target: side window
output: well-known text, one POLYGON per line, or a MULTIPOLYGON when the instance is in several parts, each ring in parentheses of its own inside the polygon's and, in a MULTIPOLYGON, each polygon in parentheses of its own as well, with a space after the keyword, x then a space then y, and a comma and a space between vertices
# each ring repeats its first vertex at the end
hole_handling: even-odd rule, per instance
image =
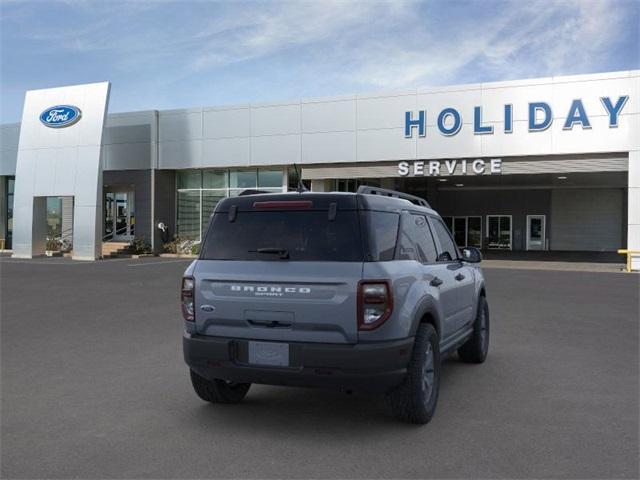
POLYGON ((398 229, 399 217, 397 213, 370 211, 364 213, 369 232, 368 240, 369 244, 369 253, 371 261, 386 261, 393 260, 398 229))
POLYGON ((415 260, 422 263, 434 262, 436 258, 436 251, 427 220, 423 215, 411 214, 406 213, 402 218, 402 226, 399 241, 398 260, 415 260))
POLYGON ((419 215, 417 224, 419 228, 420 239, 424 252, 427 262, 435 262, 437 258, 437 252, 436 247, 430 226, 425 216, 419 215))
POLYGON ((432 218, 434 228, 434 232, 440 243, 441 249, 440 254, 442 257, 439 261, 451 261, 457 259, 458 257, 457 249, 449 231, 442 221, 436 218, 432 218))
POLYGON ((443 220, 450 232, 453 232, 453 217, 442 217, 443 220))

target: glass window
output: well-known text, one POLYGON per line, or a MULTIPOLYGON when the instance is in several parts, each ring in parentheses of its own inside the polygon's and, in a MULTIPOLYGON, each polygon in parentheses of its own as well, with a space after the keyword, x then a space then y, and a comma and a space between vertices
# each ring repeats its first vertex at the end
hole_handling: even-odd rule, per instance
POLYGON ((200 225, 201 221, 200 204, 200 191, 178 191, 177 234, 180 238, 196 240, 200 238, 200 225))
POLYGON ((487 224, 488 248, 497 249, 511 249, 511 217, 507 216, 492 216, 487 216, 487 224))
POLYGON ((398 258, 402 260, 415 260, 423 263, 434 262, 436 259, 436 250, 426 218, 422 215, 412 214, 407 214, 403 219, 403 225, 401 231, 399 244, 400 248, 398 258))
POLYGON ((442 217, 442 219, 445 224, 451 233, 452 231, 453 233, 453 217, 442 217))
POLYGON ((425 216, 421 215, 413 215, 417 217, 414 221, 419 238, 419 244, 422 250, 422 255, 426 260, 426 262, 435 262, 437 258, 437 252, 431 229, 425 216))
POLYGON ((46 197, 47 219, 47 235, 51 237, 58 236, 61 234, 62 213, 62 201, 61 197, 46 197))
MULTIPOLYGON (((295 168, 292 167, 287 170, 288 178, 288 190, 297 190, 298 186, 298 175, 295 168)), ((305 187, 309 190, 311 190, 311 180, 303 180, 302 182, 305 187)))
POLYGON ((249 189, 255 189, 257 186, 257 179, 256 170, 230 170, 230 188, 249 189))
POLYGON ((14 191, 15 179, 15 177, 7 178, 7 202, 6 209, 7 207, 6 217, 7 221, 6 226, 6 231, 5 248, 12 248, 13 217, 14 191))
POLYGON ((260 169, 258 172, 258 188, 281 188, 283 181, 283 172, 279 169, 275 170, 271 170, 260 169))
POLYGON ((457 259, 458 255, 456 247, 447 228, 442 221, 436 218, 433 218, 434 233, 437 237, 440 243, 441 248, 439 258, 440 261, 451 261, 457 259))
POLYGON ((183 170, 177 172, 177 189, 200 189, 202 186, 202 170, 183 170))
POLYGON ((260 179, 260 188, 268 191, 279 192, 283 191, 282 182, 283 169, 251 169, 233 170, 225 169, 183 170, 177 172, 178 205, 177 218, 177 236, 198 240, 202 238, 201 234, 206 230, 210 216, 219 200, 227 196, 236 196, 248 189, 256 189, 260 179))
POLYGON ((212 215, 218 202, 226 196, 226 191, 220 191, 202 190, 202 238, 208 227, 211 215, 212 215))
POLYGON ((399 216, 397 213, 387 212, 367 211, 363 214, 368 231, 369 261, 388 261, 393 260, 398 232, 399 216))
POLYGON ((467 240, 467 217, 454 217, 453 222, 453 230, 452 230, 456 244, 463 247, 466 246, 467 240))
POLYGON ((228 214, 222 213, 214 216, 204 242, 202 258, 214 260, 255 260, 280 261, 363 261, 363 256, 359 224, 356 211, 339 211, 334 221, 330 221, 326 211, 309 211, 285 211, 239 212, 235 220, 230 223, 228 214))
POLYGON ((206 189, 226 189, 228 186, 228 170, 204 170, 203 172, 202 187, 206 189))
POLYGON ((472 217, 468 217, 467 245, 476 247, 481 249, 482 243, 482 221, 480 216, 476 216, 472 217))

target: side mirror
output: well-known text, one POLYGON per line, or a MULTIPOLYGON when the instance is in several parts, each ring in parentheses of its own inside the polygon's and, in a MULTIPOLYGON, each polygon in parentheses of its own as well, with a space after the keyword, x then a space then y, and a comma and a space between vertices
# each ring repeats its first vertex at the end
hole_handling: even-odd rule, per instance
POLYGON ((438 256, 436 260, 438 262, 449 262, 454 261, 449 253, 450 252, 444 251, 446 252, 443 252, 439 255, 438 256))
POLYGON ((482 261, 482 255, 479 249, 475 247, 464 247, 462 250, 462 256, 464 261, 471 263, 478 263, 482 261))

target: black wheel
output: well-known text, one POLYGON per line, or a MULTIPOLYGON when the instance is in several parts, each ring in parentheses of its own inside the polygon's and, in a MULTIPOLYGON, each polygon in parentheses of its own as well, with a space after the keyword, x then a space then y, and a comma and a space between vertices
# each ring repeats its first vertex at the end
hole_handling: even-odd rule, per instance
POLYGON ((202 400, 214 403, 224 403, 228 404, 241 402, 246 395, 251 385, 250 383, 233 383, 218 379, 208 380, 202 377, 190 369, 191 382, 196 393, 202 400))
POLYGON ((425 424, 430 421, 435 411, 438 397, 440 373, 441 368, 438 335, 434 327, 429 324, 421 324, 417 332, 411 358, 407 370, 407 374, 402 384, 394 390, 388 394, 387 398, 394 414, 399 420, 416 424, 425 424))
POLYGON ((473 334, 457 351, 460 359, 464 362, 471 363, 483 363, 487 356, 489 344, 489 311, 488 304, 484 296, 480 296, 479 301, 477 315, 474 323, 473 334))

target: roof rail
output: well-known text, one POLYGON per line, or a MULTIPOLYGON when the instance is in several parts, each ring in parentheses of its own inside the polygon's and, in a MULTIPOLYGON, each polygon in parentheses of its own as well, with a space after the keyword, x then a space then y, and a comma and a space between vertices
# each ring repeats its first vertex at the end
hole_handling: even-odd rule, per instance
POLYGON ((359 194, 364 194, 377 195, 398 198, 406 200, 414 204, 422 206, 427 208, 431 208, 428 202, 422 198, 412 195, 397 191, 364 185, 361 185, 356 192, 359 194))

